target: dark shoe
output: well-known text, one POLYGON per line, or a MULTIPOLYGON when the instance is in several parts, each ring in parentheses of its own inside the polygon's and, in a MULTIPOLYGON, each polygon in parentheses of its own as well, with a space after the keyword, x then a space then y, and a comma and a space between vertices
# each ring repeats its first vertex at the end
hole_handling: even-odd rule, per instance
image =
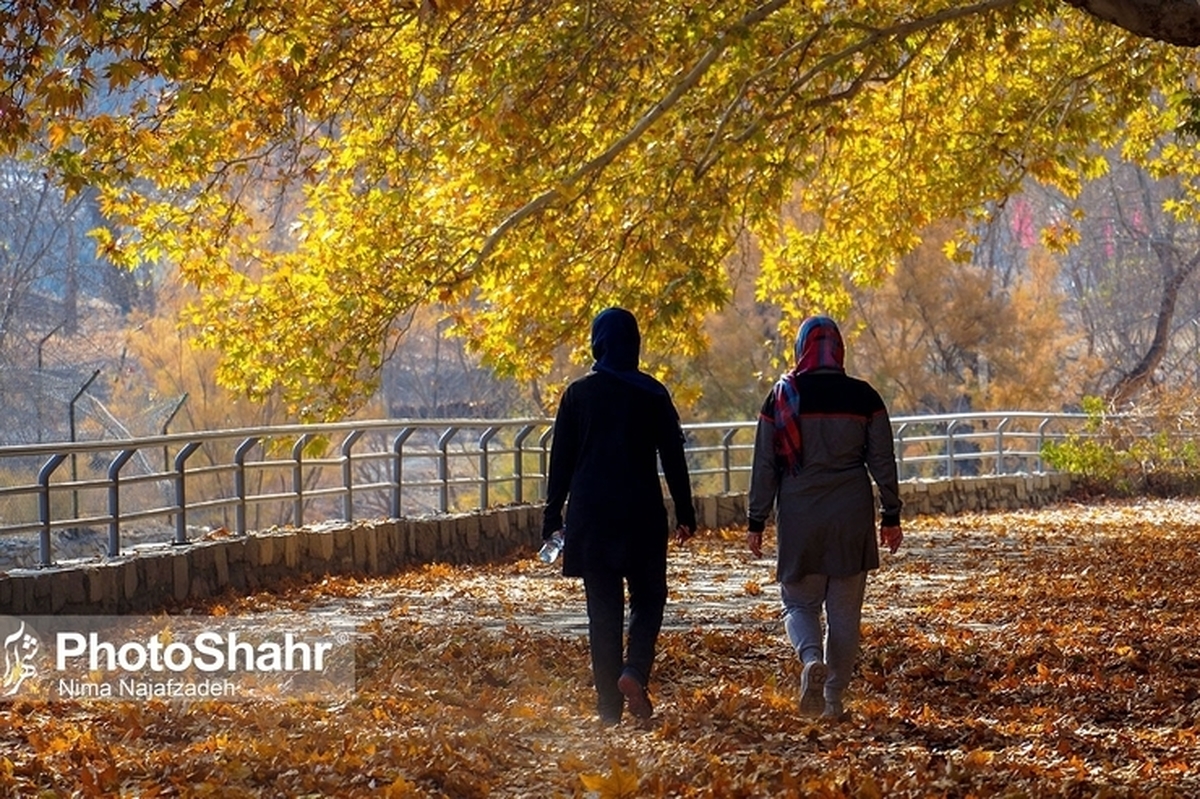
POLYGON ((805 664, 802 674, 799 708, 802 715, 814 717, 820 716, 824 711, 826 707, 824 696, 824 684, 827 677, 827 666, 821 661, 813 661, 805 664))
POLYGON ((849 712, 845 710, 841 702, 826 701, 824 709, 821 715, 822 721, 838 723, 847 721, 851 718, 849 712))
POLYGON ((618 688, 625 697, 630 711, 637 719, 648 720, 653 714, 653 709, 645 688, 637 678, 629 671, 624 671, 618 681, 618 688))
POLYGON ((598 701, 596 707, 597 713, 600 721, 603 726, 614 726, 620 723, 623 715, 625 701, 623 696, 616 694, 616 695, 604 701, 598 701))

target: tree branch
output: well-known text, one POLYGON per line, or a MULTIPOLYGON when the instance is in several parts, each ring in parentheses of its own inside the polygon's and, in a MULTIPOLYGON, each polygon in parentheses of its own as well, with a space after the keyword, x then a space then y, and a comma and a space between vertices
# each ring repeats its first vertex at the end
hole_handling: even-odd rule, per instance
MULTIPOLYGON (((828 69, 855 56, 885 40, 907 36, 964 18, 997 10, 1015 5, 1019 0, 985 0, 974 5, 945 9, 932 15, 885 28, 869 29, 869 34, 862 39, 821 59, 789 86, 787 93, 793 94, 828 69)), ((695 169, 695 177, 702 177, 720 158, 720 136, 734 110, 754 82, 768 75, 784 64, 785 57, 809 44, 809 39, 787 49, 762 70, 743 83, 734 99, 728 106, 710 140, 703 156, 695 169)), ((763 124, 764 116, 747 125, 738 136, 743 139, 763 124)), ((860 83, 871 79, 864 72, 860 77, 860 83)), ((899 75, 899 69, 892 76, 899 75)), ((819 29, 813 37, 820 34, 819 29)))
POLYGON ((488 235, 466 271, 466 276, 475 273, 490 256, 508 232, 525 220, 545 210, 582 179, 607 167, 696 86, 704 75, 734 40, 735 36, 756 25, 787 4, 788 0, 771 0, 745 15, 727 31, 721 34, 704 54, 672 90, 660 100, 626 133, 598 155, 583 164, 552 188, 547 190, 509 215, 488 235))

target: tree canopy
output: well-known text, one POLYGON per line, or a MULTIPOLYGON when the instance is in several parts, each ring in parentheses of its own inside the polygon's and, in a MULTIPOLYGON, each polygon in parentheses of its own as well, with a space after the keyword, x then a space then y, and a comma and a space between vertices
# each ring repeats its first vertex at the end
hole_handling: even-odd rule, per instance
MULTIPOLYGON (((739 242, 751 239, 764 253, 757 298, 780 308, 785 329, 816 309, 840 314, 850 307, 849 285, 877 284, 935 221, 979 219, 1030 177, 1071 193, 1106 167, 1099 150, 1124 139, 1143 162, 1159 158, 1169 137, 1190 126, 1195 53, 1141 37, 1060 3, 1037 0, 763 3, 715 2, 700 8, 653 2, 258 0, 156 2, 16 0, 0 12, 0 146, 44 158, 71 189, 96 186, 109 224, 95 233, 102 253, 122 265, 165 262, 200 291, 186 321, 224 354, 219 379, 259 397, 278 391, 305 418, 337 414, 360 403, 414 308, 437 302, 449 307, 452 326, 498 373, 525 379, 544 374, 564 341, 583 351, 590 316, 611 303, 629 307, 642 321, 646 352, 688 356, 704 348, 703 319, 732 296, 724 260, 739 242)), ((1051 246, 1071 243, 1070 218, 1046 232, 1051 246)), ((1187 148, 1174 148, 1172 169, 1194 174, 1187 148)), ((947 251, 964 252, 971 242, 960 238, 947 251)))

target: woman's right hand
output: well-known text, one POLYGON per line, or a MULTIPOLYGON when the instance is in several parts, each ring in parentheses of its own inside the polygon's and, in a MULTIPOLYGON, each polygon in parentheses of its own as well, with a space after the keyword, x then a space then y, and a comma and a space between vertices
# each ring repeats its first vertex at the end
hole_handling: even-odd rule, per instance
POLYGON ((896 553, 903 540, 903 535, 900 525, 894 526, 886 526, 880 528, 880 541, 883 546, 887 547, 892 554, 896 553))

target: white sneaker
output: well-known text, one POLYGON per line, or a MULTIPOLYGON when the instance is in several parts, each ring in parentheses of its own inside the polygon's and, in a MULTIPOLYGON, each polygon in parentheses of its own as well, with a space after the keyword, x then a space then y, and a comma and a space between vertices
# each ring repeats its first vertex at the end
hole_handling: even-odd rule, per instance
POLYGON ((802 674, 799 708, 802 715, 816 717, 821 715, 825 710, 824 687, 828 671, 826 665, 821 661, 813 661, 805 664, 802 674))

